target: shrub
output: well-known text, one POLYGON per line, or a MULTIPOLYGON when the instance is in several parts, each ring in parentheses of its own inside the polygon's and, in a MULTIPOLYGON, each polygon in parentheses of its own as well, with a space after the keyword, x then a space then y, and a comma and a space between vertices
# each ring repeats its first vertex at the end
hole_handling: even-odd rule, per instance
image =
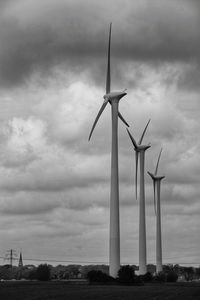
POLYGON ((162 282, 166 282, 166 278, 167 280, 166 276, 167 277, 165 273, 163 272, 159 272, 155 277, 155 281, 162 282))
POLYGON ((170 271, 167 275, 167 282, 176 282, 178 278, 178 276, 174 271, 170 271))
POLYGON ((143 286, 144 285, 143 276, 144 275, 139 275, 137 276, 136 274, 134 281, 134 285, 143 286))
POLYGON ((31 270, 28 272, 28 278, 29 280, 33 280, 38 279, 37 276, 38 278, 37 274, 38 276, 37 269, 35 268, 31 270))
POLYGON ((188 281, 193 280, 194 276, 194 272, 195 273, 193 268, 191 267, 184 267, 184 275, 186 280, 188 281))
POLYGON ((118 282, 124 284, 133 284, 135 280, 135 272, 134 268, 128 265, 124 266, 122 266, 118 272, 118 282))
POLYGON ((50 279, 50 266, 46 264, 40 264, 37 269, 36 274, 36 278, 41 281, 49 281, 50 279))
POLYGON ((88 279, 90 283, 103 283, 114 282, 115 280, 114 278, 99 270, 92 270, 87 273, 87 279, 88 279))
POLYGON ((0 266, 0 279, 9 280, 13 278, 12 273, 12 269, 10 265, 9 264, 5 264, 7 265, 0 266))
POLYGON ((142 280, 145 282, 152 282, 153 278, 152 274, 149 272, 145 273, 147 274, 142 275, 142 280))

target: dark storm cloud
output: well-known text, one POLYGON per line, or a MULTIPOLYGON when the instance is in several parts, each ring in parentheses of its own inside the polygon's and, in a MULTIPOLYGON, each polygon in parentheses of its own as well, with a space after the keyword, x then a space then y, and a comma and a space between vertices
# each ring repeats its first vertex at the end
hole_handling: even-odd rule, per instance
MULTIPOLYGON (((102 62, 105 56, 109 22, 112 20, 114 24, 113 33, 113 58, 117 56, 127 60, 145 60, 150 62, 169 61, 184 61, 190 59, 199 60, 200 37, 199 28, 199 6, 197 1, 158 1, 154 0, 149 5, 144 2, 138 8, 134 2, 127 1, 123 4, 119 1, 115 2, 109 1, 108 10, 106 10, 106 3, 99 4, 93 1, 85 1, 83 6, 82 1, 76 1, 72 7, 70 1, 55 2, 47 0, 42 3, 38 1, 9 1, 6 7, 5 2, 1 12, 0 31, 0 42, 1 46, 0 57, 0 75, 1 85, 12 85, 19 84, 34 72, 38 71, 49 76, 53 67, 62 65, 63 68, 72 68, 72 72, 80 72, 80 70, 88 69, 102 71, 102 62)), ((98 82, 98 74, 96 79, 98 82)))
POLYGON ((0 8, 1 10, 4 9, 5 6, 9 4, 8 3, 12 1, 13 0, 0 0, 0 8))
POLYGON ((129 26, 132 25, 132 30, 127 31, 130 38, 130 44, 126 45, 130 48, 130 53, 138 59, 168 60, 166 61, 181 60, 195 58, 199 58, 199 33, 198 29, 200 20, 199 19, 200 6, 197 1, 191 1, 189 4, 188 1, 168 1, 167 3, 162 1, 153 1, 148 3, 145 9, 137 16, 134 12, 129 16, 133 22, 130 21, 129 26), (136 26, 135 33, 133 33, 135 25, 136 26))
POLYGON ((50 35, 47 28, 27 28, 23 30, 19 28, 18 22, 15 20, 11 20, 9 21, 1 22, 1 48, 3 48, 1 52, 1 72, 0 70, 2 84, 17 84, 26 79, 26 75, 30 74, 34 69, 36 70, 40 66, 41 70, 46 68, 49 63, 49 54, 48 43, 50 43, 50 35), (46 53, 42 50, 44 48, 46 53))

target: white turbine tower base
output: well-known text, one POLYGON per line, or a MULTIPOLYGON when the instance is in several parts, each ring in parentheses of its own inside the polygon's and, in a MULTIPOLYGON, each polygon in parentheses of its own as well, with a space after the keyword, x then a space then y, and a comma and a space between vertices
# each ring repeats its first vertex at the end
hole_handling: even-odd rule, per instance
POLYGON ((157 173, 160 159, 162 151, 162 148, 159 154, 157 163, 155 171, 155 173, 153 174, 149 172, 148 173, 151 177, 153 181, 154 195, 154 206, 156 217, 156 271, 157 273, 162 272, 163 269, 162 264, 162 242, 161 223, 161 213, 160 198, 161 180, 165 178, 165 176, 158 176, 157 173), (156 196, 157 193, 157 198, 156 196))
POLYGON ((118 163, 118 108, 118 101, 114 100, 112 102, 112 135, 111 170, 111 178, 110 201, 110 242, 109 265, 110 266, 109 273, 111 277, 117 277, 118 270, 120 269, 120 229, 119 222, 120 224, 119 215, 119 186, 118 163))
POLYGON ((161 181, 160 179, 157 183, 157 204, 156 209, 157 213, 156 218, 156 272, 158 273, 163 271, 162 262, 162 246, 161 229, 161 217, 160 200, 160 187, 161 181))
POLYGON ((146 223, 145 214, 146 216, 145 209, 145 196, 144 177, 144 172, 145 154, 145 150, 141 151, 140 152, 140 185, 139 204, 139 274, 141 275, 146 274, 147 270, 146 251, 146 223))
POLYGON ((104 96, 104 101, 98 113, 93 125, 89 137, 89 141, 99 118, 104 110, 109 101, 111 106, 112 126, 111 165, 111 175, 110 198, 110 225, 109 260, 109 274, 113 277, 117 277, 120 266, 120 231, 119 208, 119 186, 118 163, 118 117, 124 122, 126 126, 129 126, 122 116, 118 110, 119 100, 127 94, 125 90, 118 92, 110 92, 111 87, 110 64, 110 55, 111 33, 111 23, 110 26, 108 52, 107 72, 106 81, 106 93, 104 96))
POLYGON ((146 248, 146 224, 145 203, 145 181, 144 177, 145 155, 145 151, 151 146, 149 145, 141 145, 144 136, 148 126, 150 120, 149 120, 146 126, 138 143, 138 145, 135 140, 131 134, 127 128, 127 130, 130 138, 133 144, 136 155, 136 173, 135 177, 136 195, 136 200, 137 198, 137 183, 138 161, 138 154, 140 157, 140 184, 139 205, 139 274, 142 275, 146 274, 147 270, 146 248))

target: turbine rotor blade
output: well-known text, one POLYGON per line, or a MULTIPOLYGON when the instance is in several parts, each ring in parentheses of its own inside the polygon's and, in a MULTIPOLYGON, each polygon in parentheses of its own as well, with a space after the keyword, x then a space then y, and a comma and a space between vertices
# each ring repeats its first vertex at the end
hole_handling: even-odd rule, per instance
POLYGON ((162 151, 162 147, 161 149, 158 157, 158 159, 155 171, 155 175, 157 175, 158 168, 161 155, 162 151))
MULTIPOLYGON (((129 125, 123 117, 119 111, 118 112, 118 116, 124 124, 128 127, 131 127, 129 125)), ((112 105, 111 100, 109 100, 110 105, 112 105)))
POLYGON ((105 100, 102 105, 100 109, 94 122, 90 133, 88 141, 89 140, 90 142, 90 139, 94 130, 95 127, 98 121, 98 120, 100 117, 106 106, 108 102, 108 100, 105 100))
POLYGON ((148 171, 147 173, 149 174, 152 179, 154 179, 154 177, 152 173, 148 171))
POLYGON ((118 112, 118 116, 124 124, 128 127, 129 127, 129 125, 123 117, 120 112, 118 112))
POLYGON ((108 54, 107 67, 106 82, 106 94, 110 93, 111 85, 111 78, 110 63, 110 54, 111 38, 111 33, 112 23, 110 23, 109 37, 108 50, 108 54))
POLYGON ((134 146, 135 150, 138 148, 137 144, 135 140, 128 129, 129 128, 126 128, 130 138, 134 146))
POLYGON ((150 122, 150 118, 142 134, 138 144, 141 145, 143 139, 148 126, 150 122))
POLYGON ((138 156, 139 152, 136 151, 135 155, 136 165, 135 181, 135 185, 136 195, 136 201, 137 199, 137 184, 138 170, 138 156))

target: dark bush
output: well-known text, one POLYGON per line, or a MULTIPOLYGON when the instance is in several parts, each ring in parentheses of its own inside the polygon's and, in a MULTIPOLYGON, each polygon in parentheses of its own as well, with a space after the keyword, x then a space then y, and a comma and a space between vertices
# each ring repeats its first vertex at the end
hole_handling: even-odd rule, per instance
POLYGON ((143 286, 144 285, 143 276, 144 275, 139 275, 137 276, 136 274, 134 281, 134 285, 143 286))
POLYGON ((10 265, 9 264, 5 264, 7 265, 0 266, 0 279, 9 280, 13 278, 12 273, 12 269, 10 265))
POLYGON ((154 280, 155 278, 155 281, 160 282, 166 282, 167 278, 166 274, 164 272, 160 272, 155 276, 154 280))
POLYGON ((31 270, 28 272, 28 279, 30 280, 34 280, 38 279, 37 276, 37 269, 35 268, 31 270))
POLYGON ((153 275, 149 272, 145 273, 147 274, 141 275, 142 276, 142 280, 145 282, 152 282, 153 278, 153 275))
POLYGON ((88 279, 90 283, 110 283, 115 281, 115 279, 114 278, 99 270, 92 270, 87 273, 87 279, 88 279))
POLYGON ((122 266, 118 272, 118 279, 117 279, 119 283, 124 284, 126 284, 131 285, 129 284, 134 284, 135 276, 135 272, 134 268, 129 265, 125 265, 127 266, 122 266))
POLYGON ((184 267, 184 275, 186 280, 189 281, 193 280, 195 273, 193 268, 191 267, 184 267))
POLYGON ((176 282, 178 278, 178 276, 174 271, 170 271, 167 275, 167 282, 176 282))
POLYGON ((37 267, 36 274, 36 278, 41 281, 49 281, 50 279, 50 266, 46 264, 41 264, 37 267))

